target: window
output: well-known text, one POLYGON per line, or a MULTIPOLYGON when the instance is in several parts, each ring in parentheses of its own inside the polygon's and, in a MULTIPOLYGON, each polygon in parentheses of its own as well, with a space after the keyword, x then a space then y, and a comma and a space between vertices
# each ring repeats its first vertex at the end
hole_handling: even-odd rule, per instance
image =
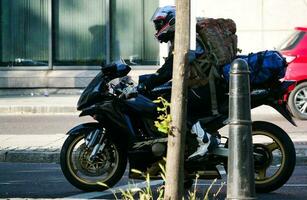
POLYGON ((105 15, 106 9, 105 0, 55 0, 53 6, 54 14, 54 65, 99 65, 106 60, 106 28, 105 15))
POLYGON ((48 14, 49 10, 48 5, 48 0, 1 0, 0 3, 0 66, 19 66, 48 66, 48 14))
POLYGON ((49 66, 48 64, 56 66, 96 66, 109 61, 114 61, 120 58, 130 61, 134 64, 144 65, 149 64, 158 64, 159 58, 159 44, 154 37, 154 28, 150 19, 153 13, 159 4, 159 0, 90 0, 0 0, 0 66, 49 66))
POLYGON ((158 0, 154 1, 126 0, 111 1, 111 60, 116 60, 120 57, 130 61, 137 64, 157 64, 158 59, 158 48, 159 46, 157 41, 155 41, 154 34, 154 28, 152 23, 150 19, 158 5, 158 0))
POLYGON ((289 38, 285 39, 287 40, 283 42, 278 49, 283 50, 289 50, 294 49, 304 36, 305 33, 301 31, 295 31, 295 32, 291 34, 289 38))

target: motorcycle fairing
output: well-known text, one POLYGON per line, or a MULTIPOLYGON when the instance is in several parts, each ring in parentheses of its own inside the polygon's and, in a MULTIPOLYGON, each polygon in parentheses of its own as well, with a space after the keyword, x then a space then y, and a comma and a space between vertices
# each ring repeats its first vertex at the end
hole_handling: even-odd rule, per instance
POLYGON ((147 116, 154 119, 157 114, 157 105, 147 98, 142 95, 139 94, 137 97, 129 99, 128 98, 125 102, 128 107, 128 112, 136 112, 141 116, 147 116))
POLYGON ((120 102, 115 102, 111 100, 95 104, 83 110, 80 114, 80 116, 85 116, 87 115, 94 116, 97 121, 99 122, 100 126, 109 129, 107 130, 112 130, 112 134, 116 134, 120 137, 127 138, 131 146, 135 140, 135 132, 131 123, 130 117, 124 113, 120 111, 120 107, 123 106, 113 105, 118 103, 121 104, 120 102))
POLYGON ((282 101, 284 95, 290 86, 294 85, 297 82, 293 81, 286 81, 279 83, 279 87, 271 89, 265 89, 255 90, 251 92, 251 107, 254 108, 263 105, 267 105, 273 108, 277 111, 291 123, 292 125, 297 126, 295 122, 292 117, 291 113, 290 113, 288 108, 286 102, 282 101))
POLYGON ((268 105, 272 107, 277 111, 284 117, 285 117, 287 121, 289 121, 292 125, 297 126, 297 125, 293 119, 291 114, 288 109, 286 104, 284 102, 281 104, 272 103, 268 104, 268 105))
POLYGON ((96 108, 95 112, 97 116, 97 120, 105 127, 112 130, 120 130, 121 134, 127 134, 129 138, 129 142, 134 142, 133 138, 135 137, 135 132, 132 125, 131 126, 131 121, 129 117, 124 113, 121 111, 122 107, 122 102, 112 101, 113 100, 109 101, 105 101, 99 104, 95 104, 95 108, 96 108))
POLYGON ((101 90, 104 88, 102 88, 105 84, 102 72, 101 72, 96 75, 96 76, 89 84, 85 89, 79 99, 77 105, 77 110, 83 110, 83 109, 96 103, 101 101, 103 96, 101 90))
POLYGON ((131 68, 127 65, 126 64, 121 62, 117 62, 109 65, 104 66, 101 70, 85 89, 79 99, 77 105, 77 110, 81 110, 96 103, 101 101, 103 97, 107 94, 108 90, 106 83, 116 78, 122 77, 127 75, 130 72, 131 68))
POLYGON ((87 123, 81 124, 73 128, 66 133, 68 135, 77 135, 89 133, 93 130, 100 129, 102 130, 102 128, 100 124, 96 122, 89 122, 91 123, 87 123))

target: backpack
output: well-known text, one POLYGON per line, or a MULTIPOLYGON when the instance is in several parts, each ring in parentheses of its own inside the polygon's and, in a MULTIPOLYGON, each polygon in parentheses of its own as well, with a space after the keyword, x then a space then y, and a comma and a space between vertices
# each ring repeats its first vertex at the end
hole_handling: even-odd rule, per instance
POLYGON ((207 51, 206 56, 212 56, 212 62, 217 66, 221 66, 225 64, 229 63, 236 57, 237 51, 237 42, 236 29, 236 25, 233 20, 229 19, 223 19, 221 18, 217 19, 209 18, 205 18, 198 21, 196 26, 196 30, 205 47, 207 51))
MULTIPOLYGON (((250 73, 250 81, 251 87, 261 87, 274 81, 276 81, 284 77, 285 75, 286 68, 287 64, 285 59, 278 51, 268 50, 266 51, 261 51, 257 53, 251 53, 248 55, 242 56, 238 56, 238 58, 240 58, 244 59, 247 63, 249 67, 250 73)), ((229 76, 231 65, 232 64, 228 64, 223 67, 223 75, 226 80, 229 81, 229 76)))
POLYGON ((191 88, 196 87, 203 86, 209 83, 210 88, 211 102, 211 106, 213 115, 218 114, 217 101, 215 83, 216 79, 221 78, 220 72, 221 67, 226 64, 231 62, 236 57, 237 51, 237 42, 236 29, 236 25, 234 21, 230 19, 226 19, 200 18, 196 24, 197 40, 203 47, 205 51, 204 54, 199 57, 192 62, 189 67, 190 71, 188 79, 188 86, 191 88))

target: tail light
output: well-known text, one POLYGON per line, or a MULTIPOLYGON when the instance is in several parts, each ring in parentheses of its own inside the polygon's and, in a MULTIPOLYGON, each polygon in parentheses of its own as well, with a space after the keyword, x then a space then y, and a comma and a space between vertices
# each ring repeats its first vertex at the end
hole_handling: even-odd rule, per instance
POLYGON ((294 83, 288 87, 288 92, 290 92, 295 89, 296 83, 297 82, 294 83))
POLYGON ((286 61, 288 64, 294 61, 297 57, 297 56, 283 55, 283 56, 286 60, 286 61))
POLYGON ((286 102, 287 102, 288 97, 290 93, 290 92, 294 90, 297 83, 296 81, 292 80, 292 81, 291 80, 283 82, 286 83, 286 91, 283 96, 283 101, 286 102))

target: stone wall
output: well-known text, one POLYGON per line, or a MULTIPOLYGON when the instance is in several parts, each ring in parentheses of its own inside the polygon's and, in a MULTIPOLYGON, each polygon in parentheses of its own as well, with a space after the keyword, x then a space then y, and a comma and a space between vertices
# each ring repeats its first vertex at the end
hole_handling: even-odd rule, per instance
POLYGON ((307 0, 238 0, 234 1, 216 0, 192 0, 197 4, 196 8, 197 16, 232 18, 237 24, 239 46, 243 51, 243 53, 248 53, 252 51, 257 51, 267 49, 272 49, 279 46, 282 41, 293 31, 294 27, 301 26, 307 26, 307 0))

